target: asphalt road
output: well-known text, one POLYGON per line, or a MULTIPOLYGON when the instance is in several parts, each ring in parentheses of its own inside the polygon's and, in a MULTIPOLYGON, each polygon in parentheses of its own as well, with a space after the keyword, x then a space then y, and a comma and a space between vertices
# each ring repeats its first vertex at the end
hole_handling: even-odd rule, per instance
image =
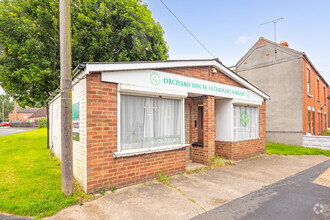
POLYGON ((18 133, 25 132, 30 130, 34 130, 37 128, 12 128, 4 127, 0 127, 0 136, 2 136, 18 133))
POLYGON ((317 177, 330 167, 330 160, 329 160, 271 185, 225 204, 209 211, 204 214, 197 216, 191 219, 198 220, 209 220, 220 219, 229 220, 233 219, 252 220, 258 219, 277 220, 289 219, 293 220, 314 219, 330 219, 330 188, 312 183, 317 177))
POLYGON ((8 215, 0 214, 0 220, 32 220, 32 218, 24 217, 19 217, 12 215, 8 215))

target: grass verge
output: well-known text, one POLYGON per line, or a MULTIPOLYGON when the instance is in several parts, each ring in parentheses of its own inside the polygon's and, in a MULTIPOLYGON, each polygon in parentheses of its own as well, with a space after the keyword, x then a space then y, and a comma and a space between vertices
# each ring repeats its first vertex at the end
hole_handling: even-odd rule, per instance
POLYGON ((266 153, 270 154, 285 155, 321 155, 330 156, 330 152, 329 150, 325 150, 314 148, 310 148, 292 145, 281 144, 277 143, 267 142, 266 145, 266 153))
POLYGON ((61 191, 61 169, 60 162, 56 159, 50 157, 50 152, 46 147, 46 138, 47 132, 46 128, 41 128, 36 130, 10 135, 0 137, 0 212, 9 213, 22 216, 33 216, 38 218, 53 215, 58 211, 75 203, 80 202, 91 197, 85 194, 76 182, 74 185, 74 196, 65 196, 61 191))

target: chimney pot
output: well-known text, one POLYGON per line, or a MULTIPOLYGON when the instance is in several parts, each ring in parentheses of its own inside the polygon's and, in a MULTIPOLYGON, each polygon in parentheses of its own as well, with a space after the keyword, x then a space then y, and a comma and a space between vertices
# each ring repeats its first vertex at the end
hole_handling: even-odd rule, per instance
POLYGON ((283 39, 280 43, 281 46, 288 47, 289 46, 287 42, 284 40, 283 39))

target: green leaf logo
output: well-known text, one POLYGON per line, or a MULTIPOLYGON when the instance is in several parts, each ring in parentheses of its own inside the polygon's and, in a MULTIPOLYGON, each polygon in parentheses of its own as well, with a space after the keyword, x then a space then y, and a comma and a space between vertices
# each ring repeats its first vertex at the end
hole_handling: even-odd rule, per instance
POLYGON ((243 111, 240 116, 241 124, 242 126, 246 127, 248 124, 248 115, 246 111, 243 111))
POLYGON ((150 82, 154 85, 159 85, 160 83, 160 75, 159 77, 158 73, 152 73, 150 76, 150 82))

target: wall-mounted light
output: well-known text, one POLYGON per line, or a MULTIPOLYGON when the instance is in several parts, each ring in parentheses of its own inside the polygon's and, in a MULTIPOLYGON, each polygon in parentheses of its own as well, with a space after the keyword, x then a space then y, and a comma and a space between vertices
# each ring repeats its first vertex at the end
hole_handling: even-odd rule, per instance
POLYGON ((213 74, 217 73, 216 67, 215 69, 213 66, 212 71, 213 74))

